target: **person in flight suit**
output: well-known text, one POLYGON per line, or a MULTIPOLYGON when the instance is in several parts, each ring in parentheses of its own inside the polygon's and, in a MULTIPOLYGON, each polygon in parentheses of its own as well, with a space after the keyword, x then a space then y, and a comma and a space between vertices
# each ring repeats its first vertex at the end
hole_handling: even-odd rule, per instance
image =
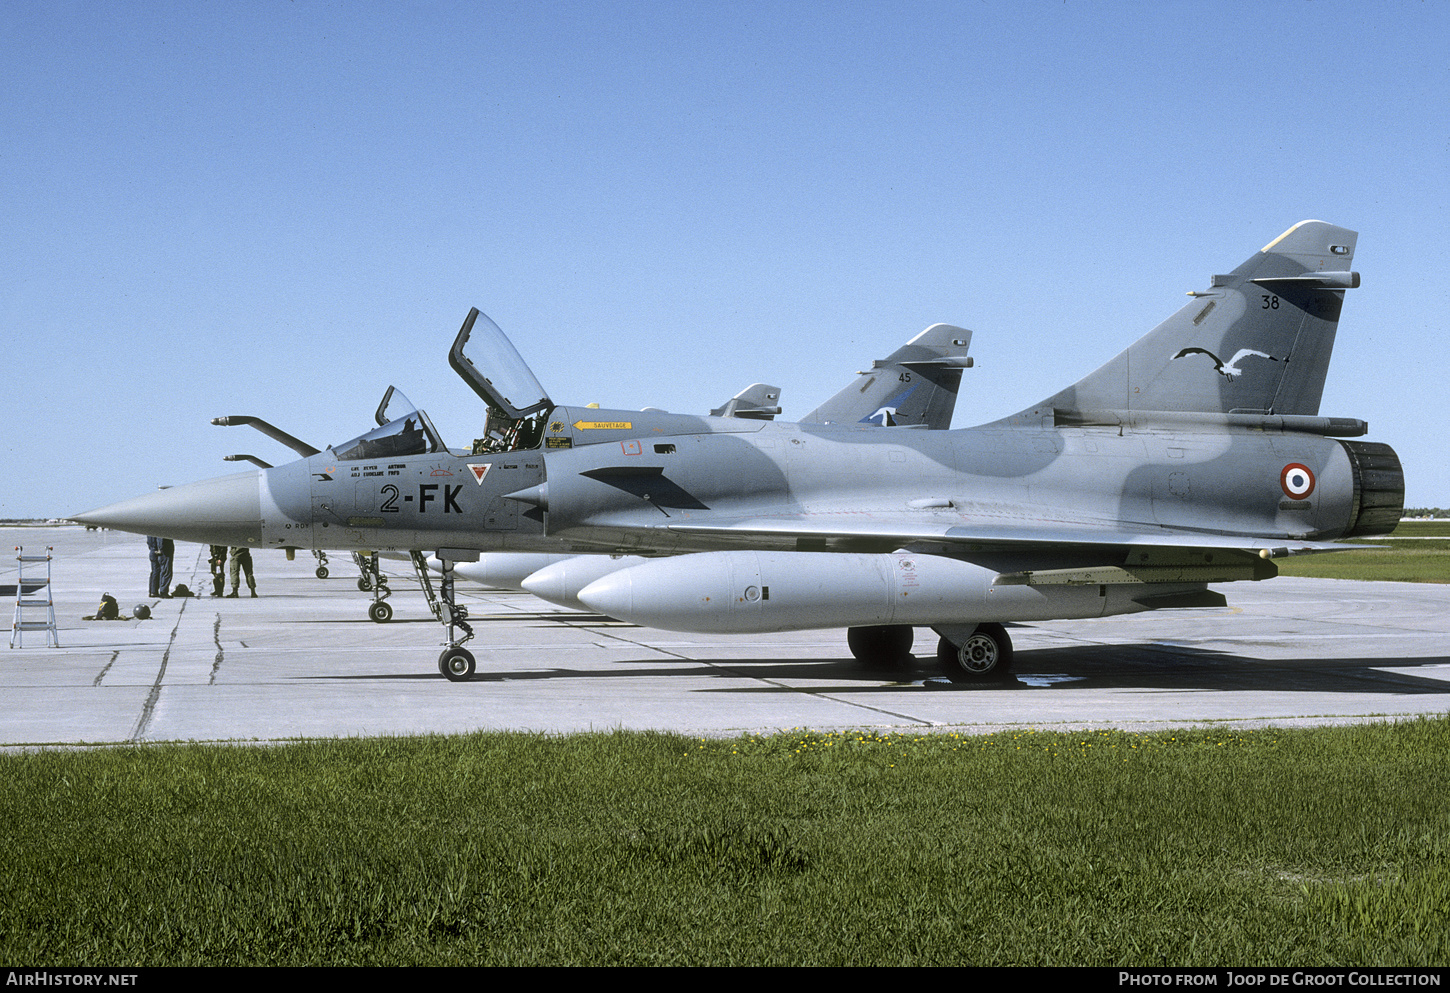
POLYGON ((231 591, 226 597, 233 598, 238 597, 239 585, 239 572, 244 572, 251 597, 255 598, 257 594, 252 561, 249 548, 244 547, 232 547, 230 551, 231 559, 229 573, 231 591))
POLYGON ((211 545, 209 563, 213 586, 212 597, 221 597, 224 591, 226 579, 226 572, 225 565, 228 553, 228 546, 222 545, 211 545))

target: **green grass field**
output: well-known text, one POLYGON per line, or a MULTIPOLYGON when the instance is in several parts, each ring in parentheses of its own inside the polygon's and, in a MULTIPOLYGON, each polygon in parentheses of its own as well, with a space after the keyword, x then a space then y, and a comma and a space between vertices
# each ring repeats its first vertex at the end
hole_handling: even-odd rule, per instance
POLYGON ((1444 520, 1407 520, 1401 521, 1396 530, 1388 537, 1397 538, 1434 537, 1445 537, 1450 538, 1450 521, 1444 520))
POLYGON ((1357 540, 1349 543, 1377 546, 1355 551, 1337 552, 1277 560, 1280 575, 1362 580, 1442 583, 1450 582, 1450 521, 1404 521, 1391 535, 1381 538, 1357 540))
POLYGON ((898 735, 790 734, 722 741, 624 733, 551 738, 511 734, 309 742, 283 747, 165 746, 0 756, 0 833, 7 857, 0 873, 0 961, 29 965, 511 964, 1442 965, 1450 958, 1450 764, 1450 719, 1306 730, 898 735))

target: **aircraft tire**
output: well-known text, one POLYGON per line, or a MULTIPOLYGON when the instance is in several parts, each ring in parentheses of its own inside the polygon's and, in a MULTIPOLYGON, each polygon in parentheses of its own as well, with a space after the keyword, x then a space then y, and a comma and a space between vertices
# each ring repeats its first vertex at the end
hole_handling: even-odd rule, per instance
POLYGON ((320 566, 315 570, 316 578, 321 579, 327 579, 329 576, 329 570, 324 566, 320 566))
POLYGON ((854 658, 872 667, 893 669, 901 666, 910 659, 914 638, 914 630, 910 625, 855 626, 847 630, 847 644, 854 658))
POLYGON ((939 641, 938 660, 953 678, 959 681, 985 681, 1005 678, 1009 670, 1014 656, 1010 637, 1002 625, 995 623, 983 623, 959 646, 943 637, 939 641))
POLYGON ((458 682, 471 680, 475 672, 476 665, 474 656, 465 649, 458 647, 446 649, 440 654, 438 664, 440 673, 451 681, 458 682))
POLYGON ((385 623, 391 620, 393 613, 391 606, 384 601, 380 600, 370 605, 368 612, 370 619, 378 623, 385 623))
POLYGON ((366 577, 360 577, 357 581, 357 587, 359 591, 366 592, 372 589, 372 582, 366 577))

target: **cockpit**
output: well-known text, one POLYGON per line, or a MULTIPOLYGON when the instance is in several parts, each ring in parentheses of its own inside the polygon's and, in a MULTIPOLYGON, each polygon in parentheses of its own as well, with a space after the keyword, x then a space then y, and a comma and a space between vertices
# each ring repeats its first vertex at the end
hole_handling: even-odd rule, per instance
POLYGON ((487 404, 488 415, 483 437, 473 440, 472 454, 483 454, 537 449, 541 446, 547 420, 555 405, 510 341, 490 318, 473 307, 462 326, 449 355, 450 365, 487 404), (479 370, 463 351, 473 333, 479 334, 482 353, 488 356, 488 375, 479 370))
MULTIPOLYGON (((449 353, 450 365, 488 405, 484 436, 473 441, 471 454, 488 454, 541 448, 547 418, 555 406, 510 341, 492 320, 474 307, 466 319, 449 353), (489 375, 484 375, 462 351, 473 333, 479 333, 482 353, 488 356, 489 375)), ((449 451, 426 414, 414 406, 401 391, 390 385, 376 412, 377 428, 332 449, 338 460, 359 461, 432 454, 449 451)))
POLYGON ((390 385, 374 415, 379 427, 332 449, 336 458, 345 461, 358 461, 421 455, 447 451, 446 447, 426 414, 414 406, 403 393, 390 385))

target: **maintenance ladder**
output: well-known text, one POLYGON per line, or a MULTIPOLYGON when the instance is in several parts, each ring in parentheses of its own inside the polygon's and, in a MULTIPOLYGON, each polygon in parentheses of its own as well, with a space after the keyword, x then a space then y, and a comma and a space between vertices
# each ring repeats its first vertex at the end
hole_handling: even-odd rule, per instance
POLYGON ((51 589, 51 554, 54 546, 47 546, 45 554, 25 555, 22 546, 15 546, 18 569, 16 588, 16 605, 9 648, 23 647, 23 631, 47 630, 47 647, 60 647, 53 605, 53 597, 51 589), (46 612, 46 620, 24 620, 24 611, 28 609, 33 611, 43 607, 46 612), (28 563, 34 571, 43 561, 45 573, 43 580, 37 575, 26 576, 26 568, 28 563))

